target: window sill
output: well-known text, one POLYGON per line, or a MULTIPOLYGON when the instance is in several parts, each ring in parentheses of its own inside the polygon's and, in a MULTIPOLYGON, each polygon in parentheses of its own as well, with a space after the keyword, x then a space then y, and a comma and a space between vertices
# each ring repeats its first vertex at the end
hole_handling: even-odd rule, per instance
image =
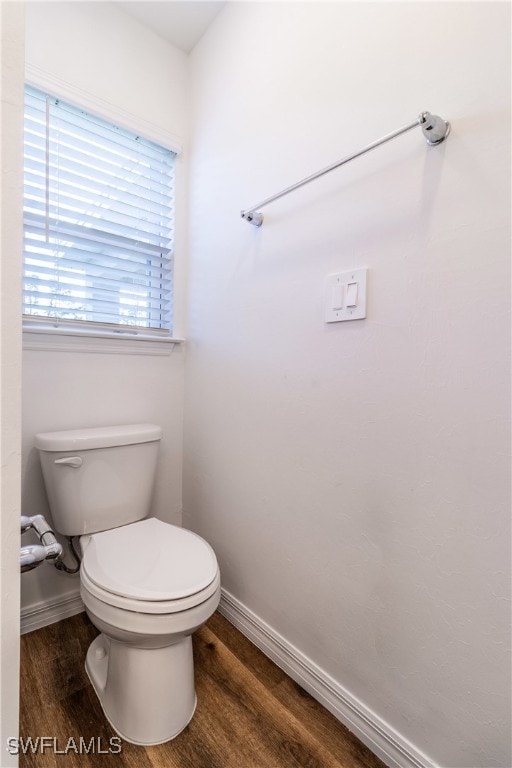
POLYGON ((23 328, 23 349, 34 351, 53 351, 109 354, 146 355, 169 356, 175 345, 183 344, 185 340, 180 338, 166 337, 120 334, 104 332, 76 331, 65 329, 54 329, 50 331, 47 329, 23 328))

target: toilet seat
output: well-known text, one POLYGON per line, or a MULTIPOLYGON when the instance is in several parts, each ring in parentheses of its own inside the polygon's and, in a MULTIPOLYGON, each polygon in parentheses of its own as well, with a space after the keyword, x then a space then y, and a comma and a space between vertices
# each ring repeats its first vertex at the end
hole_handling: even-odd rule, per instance
POLYGON ((212 583, 205 589, 188 597, 169 601, 146 601, 119 596, 99 587, 90 580, 85 572, 81 569, 81 590, 96 598, 107 605, 140 614, 150 614, 154 616, 184 612, 194 608, 205 602, 220 589, 220 571, 218 570, 212 583))
POLYGON ((124 526, 83 537, 84 553, 81 568, 81 578, 83 587, 100 600, 114 606, 142 613, 164 614, 186 610, 199 604, 210 597, 217 589, 220 578, 215 554, 208 543, 192 532, 156 519, 150 518, 124 526))

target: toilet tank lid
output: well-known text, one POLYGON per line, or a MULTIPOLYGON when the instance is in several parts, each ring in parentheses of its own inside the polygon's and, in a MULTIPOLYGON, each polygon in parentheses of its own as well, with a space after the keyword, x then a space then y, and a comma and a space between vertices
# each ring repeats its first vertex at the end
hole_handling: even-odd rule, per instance
POLYGON ((76 429, 45 433, 38 433, 35 437, 35 447, 40 450, 52 452, 69 451, 80 451, 156 441, 160 440, 162 435, 162 428, 153 424, 134 424, 132 425, 124 425, 94 428, 76 429))

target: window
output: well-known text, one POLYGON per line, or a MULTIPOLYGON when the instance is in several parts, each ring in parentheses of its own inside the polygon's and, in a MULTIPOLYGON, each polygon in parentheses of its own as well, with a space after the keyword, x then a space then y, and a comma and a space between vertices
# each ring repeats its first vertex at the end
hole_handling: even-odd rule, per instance
POLYGON ((170 334, 172 323, 172 291, 174 168, 175 153, 27 85, 25 92, 24 176, 24 250, 23 309, 25 325, 140 333, 152 335, 170 334))

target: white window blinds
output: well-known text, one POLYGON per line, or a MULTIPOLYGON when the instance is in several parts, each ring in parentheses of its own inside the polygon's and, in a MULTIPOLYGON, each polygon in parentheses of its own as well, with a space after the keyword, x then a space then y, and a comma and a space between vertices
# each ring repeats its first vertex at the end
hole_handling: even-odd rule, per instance
POLYGON ((145 329, 151 333, 170 333, 172 321, 172 279, 174 187, 174 163, 175 153, 28 86, 25 93, 24 180, 24 254, 23 311, 26 319, 56 326, 92 324, 106 330, 130 330, 145 329))

